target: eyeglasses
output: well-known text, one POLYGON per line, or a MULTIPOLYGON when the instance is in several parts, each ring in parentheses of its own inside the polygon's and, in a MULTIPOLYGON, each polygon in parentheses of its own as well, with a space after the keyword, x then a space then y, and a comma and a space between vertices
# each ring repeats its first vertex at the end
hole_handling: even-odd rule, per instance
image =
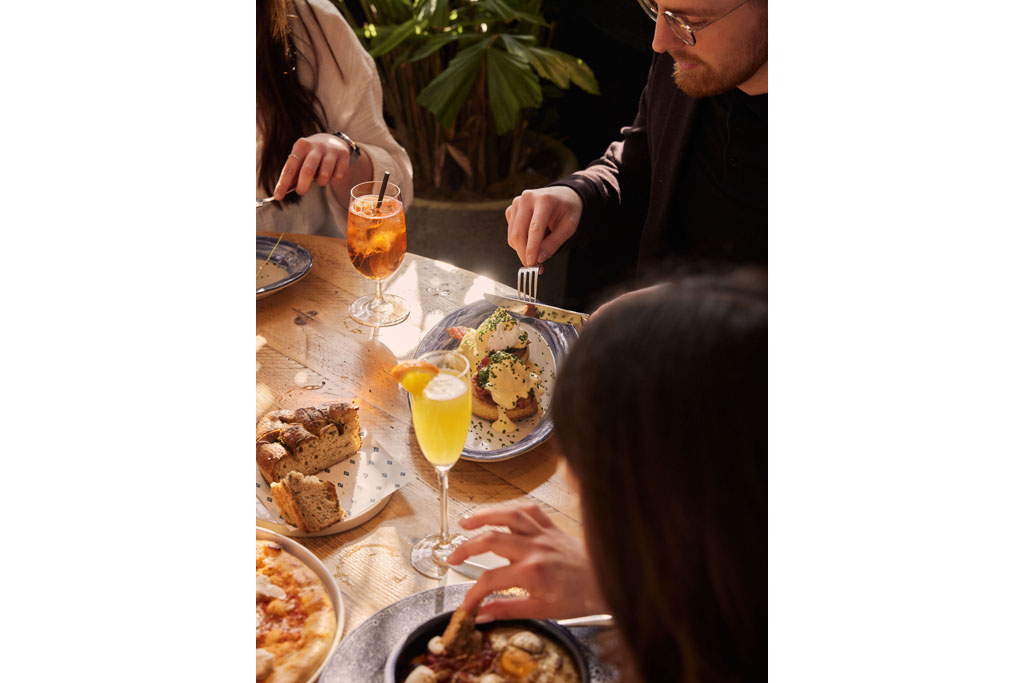
POLYGON ((637 0, 648 16, 656 22, 660 14, 665 17, 674 33, 681 41, 690 46, 695 46, 695 33, 726 17, 740 7, 746 4, 751 0, 745 0, 722 15, 710 21, 698 22, 692 25, 687 23, 680 17, 668 10, 659 11, 657 0, 637 0))

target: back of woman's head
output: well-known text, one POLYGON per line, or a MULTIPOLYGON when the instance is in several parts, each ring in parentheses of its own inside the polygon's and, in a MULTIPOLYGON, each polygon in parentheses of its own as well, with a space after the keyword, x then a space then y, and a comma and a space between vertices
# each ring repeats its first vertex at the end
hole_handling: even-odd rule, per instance
POLYGON ((559 372, 552 407, 556 433, 580 487, 587 542, 603 592, 615 616, 638 676, 645 681, 732 681, 765 676, 767 661, 767 293, 759 273, 752 278, 704 275, 616 301, 590 322, 559 372))

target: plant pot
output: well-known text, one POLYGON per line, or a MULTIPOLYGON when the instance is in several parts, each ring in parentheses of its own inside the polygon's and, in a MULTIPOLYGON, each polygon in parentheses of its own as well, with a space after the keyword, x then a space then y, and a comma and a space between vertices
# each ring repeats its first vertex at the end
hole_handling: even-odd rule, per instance
MULTIPOLYGON (((437 201, 417 196, 406 212, 408 252, 445 261, 511 286, 515 288, 518 269, 522 265, 516 253, 508 244, 505 211, 514 198, 468 202, 437 201)), ((550 304, 561 306, 564 294, 568 253, 561 251, 544 263, 544 272, 539 281, 538 299, 550 304)), ((570 150, 558 141, 548 138, 562 162, 561 172, 552 181, 578 170, 578 162, 570 150)))

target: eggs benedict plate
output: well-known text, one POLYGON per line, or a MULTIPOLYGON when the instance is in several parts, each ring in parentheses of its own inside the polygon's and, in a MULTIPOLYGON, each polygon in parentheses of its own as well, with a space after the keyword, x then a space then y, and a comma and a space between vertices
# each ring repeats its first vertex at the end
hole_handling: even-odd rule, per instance
POLYGON ((469 359, 472 368, 473 414, 465 448, 461 457, 478 461, 505 460, 527 451, 549 438, 553 426, 548 411, 558 365, 578 336, 575 328, 533 318, 519 317, 486 301, 479 301, 457 310, 436 324, 425 336, 415 351, 416 356, 435 349, 457 349, 469 359))

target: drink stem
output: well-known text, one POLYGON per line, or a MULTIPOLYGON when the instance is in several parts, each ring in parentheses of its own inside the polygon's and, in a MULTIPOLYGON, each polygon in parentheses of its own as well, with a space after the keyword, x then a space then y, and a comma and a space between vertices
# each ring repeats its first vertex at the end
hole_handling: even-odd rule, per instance
POLYGON ((436 467, 441 488, 440 505, 441 522, 440 545, 443 549, 450 545, 450 536, 448 524, 448 471, 449 467, 436 467))
POLYGON ((377 278, 375 281, 376 289, 375 300, 375 304, 379 306, 384 303, 384 300, 382 290, 382 278, 377 278))

